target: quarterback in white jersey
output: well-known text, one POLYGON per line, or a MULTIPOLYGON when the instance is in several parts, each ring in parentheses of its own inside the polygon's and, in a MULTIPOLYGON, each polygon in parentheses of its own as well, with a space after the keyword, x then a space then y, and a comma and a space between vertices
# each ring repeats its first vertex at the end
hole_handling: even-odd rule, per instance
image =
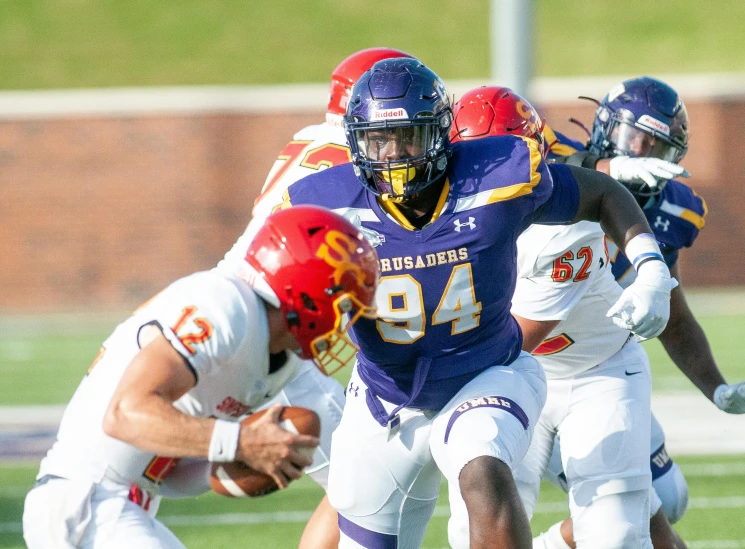
POLYGON ((617 327, 605 313, 622 292, 613 277, 600 225, 593 223, 581 223, 567 227, 532 226, 518 238, 519 277, 512 308, 525 334, 524 348, 529 349, 543 339, 533 353, 545 369, 548 385, 547 401, 535 430, 530 449, 515 474, 518 488, 530 514, 536 502, 541 479, 553 450, 554 438, 559 434, 563 469, 565 473, 577 547, 597 547, 602 539, 612 547, 651 547, 649 532, 651 473, 649 468, 651 375, 645 351, 628 332, 617 327), (553 326, 547 336, 544 331, 553 326))
POLYGON ((242 461, 254 469, 269 474, 281 488, 298 476, 311 459, 301 450, 318 446, 318 438, 286 432, 276 422, 282 407, 278 406, 250 425, 238 421, 275 396, 300 369, 301 359, 311 359, 325 371, 345 365, 339 357, 348 356, 341 319, 344 312, 351 312, 350 326, 362 315, 371 316, 378 271, 376 254, 358 230, 340 216, 319 208, 308 207, 271 215, 246 252, 241 274, 227 276, 215 270, 192 274, 173 283, 120 324, 106 341, 66 409, 55 444, 42 461, 35 486, 27 496, 24 509, 24 537, 30 549, 54 547, 115 548, 182 548, 182 544, 154 517, 160 501, 160 486, 183 457, 219 462, 242 461), (338 241, 350 244, 339 253, 338 241))

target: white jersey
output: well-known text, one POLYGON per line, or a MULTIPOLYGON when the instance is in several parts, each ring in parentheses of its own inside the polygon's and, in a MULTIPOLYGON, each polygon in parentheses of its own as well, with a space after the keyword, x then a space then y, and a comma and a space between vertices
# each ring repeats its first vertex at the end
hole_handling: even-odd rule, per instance
POLYGON ((518 239, 518 278, 512 304, 512 313, 534 321, 561 320, 559 324, 533 353, 543 366, 548 379, 559 379, 574 376, 603 362, 615 354, 629 338, 629 332, 614 325, 606 313, 621 295, 622 289, 614 280, 605 243, 605 236, 598 223, 584 221, 573 225, 563 226, 531 225, 518 239))
POLYGON ((300 359, 288 352, 287 362, 274 373, 270 373, 269 334, 265 305, 250 287, 238 278, 225 276, 214 270, 194 274, 176 281, 119 325, 104 343, 97 359, 77 389, 64 414, 55 444, 41 463, 39 477, 50 474, 73 480, 100 482, 105 478, 123 484, 138 484, 152 492, 175 465, 178 460, 157 456, 106 435, 102 427, 105 411, 124 372, 139 350, 143 327, 156 326, 181 356, 196 378, 196 385, 173 404, 184 414, 202 418, 212 417, 236 421, 278 394, 287 381, 295 376, 301 363, 300 359))
POLYGON ((351 157, 343 128, 339 125, 323 124, 309 126, 299 131, 280 153, 268 175, 252 211, 253 220, 218 265, 218 269, 227 273, 234 273, 243 260, 247 249, 256 232, 277 205, 282 203, 287 188, 296 181, 320 170, 351 162, 351 157))

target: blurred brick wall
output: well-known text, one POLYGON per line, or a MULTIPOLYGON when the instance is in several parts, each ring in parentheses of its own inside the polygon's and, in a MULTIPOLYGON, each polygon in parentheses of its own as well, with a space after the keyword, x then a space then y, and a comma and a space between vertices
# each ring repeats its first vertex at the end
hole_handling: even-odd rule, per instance
MULTIPOLYGON (((181 116, 0 121, 0 313, 119 309, 137 305, 176 278, 214 265, 246 226, 253 201, 277 153, 299 127, 322 121, 323 111, 301 115, 199 115, 181 116)), ((693 133, 685 164, 694 175, 689 182, 708 202, 710 213, 693 253, 681 254, 685 285, 742 285, 745 266, 745 254, 740 247, 745 225, 741 210, 745 203, 745 156, 731 145, 745 142, 745 102, 688 103, 693 133)), ((570 116, 591 122, 593 108, 574 104, 547 108, 543 112, 555 128, 583 141, 582 131, 565 121, 570 116)))

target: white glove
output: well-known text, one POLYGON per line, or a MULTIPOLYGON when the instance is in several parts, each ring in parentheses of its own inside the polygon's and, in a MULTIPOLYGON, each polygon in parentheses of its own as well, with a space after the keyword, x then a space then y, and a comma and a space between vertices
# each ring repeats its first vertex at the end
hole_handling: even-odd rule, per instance
POLYGON ((713 396, 713 400, 715 404, 719 409, 731 414, 745 414, 745 381, 734 385, 729 385, 723 384, 716 388, 713 396))
POLYGON ((614 324, 624 329, 629 330, 645 339, 649 339, 658 336, 665 328, 669 318, 670 310, 670 291, 679 284, 676 280, 670 277, 669 270, 663 261, 653 260, 642 264, 633 283, 625 289, 618 300, 609 310, 606 316, 611 317, 614 324))
POLYGON ((656 188, 660 182, 665 181, 679 177, 690 177, 690 175, 684 167, 674 163, 655 158, 640 157, 616 156, 609 161, 609 170, 611 177, 619 181, 629 183, 645 183, 652 189, 656 188))

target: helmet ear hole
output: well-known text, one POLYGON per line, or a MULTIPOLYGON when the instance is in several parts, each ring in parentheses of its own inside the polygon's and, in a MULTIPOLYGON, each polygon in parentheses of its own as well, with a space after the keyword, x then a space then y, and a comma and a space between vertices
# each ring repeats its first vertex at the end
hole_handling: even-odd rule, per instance
POLYGON ((305 293, 301 293, 301 299, 303 303, 303 307, 308 310, 315 311, 319 310, 318 309, 314 301, 309 295, 305 293))

